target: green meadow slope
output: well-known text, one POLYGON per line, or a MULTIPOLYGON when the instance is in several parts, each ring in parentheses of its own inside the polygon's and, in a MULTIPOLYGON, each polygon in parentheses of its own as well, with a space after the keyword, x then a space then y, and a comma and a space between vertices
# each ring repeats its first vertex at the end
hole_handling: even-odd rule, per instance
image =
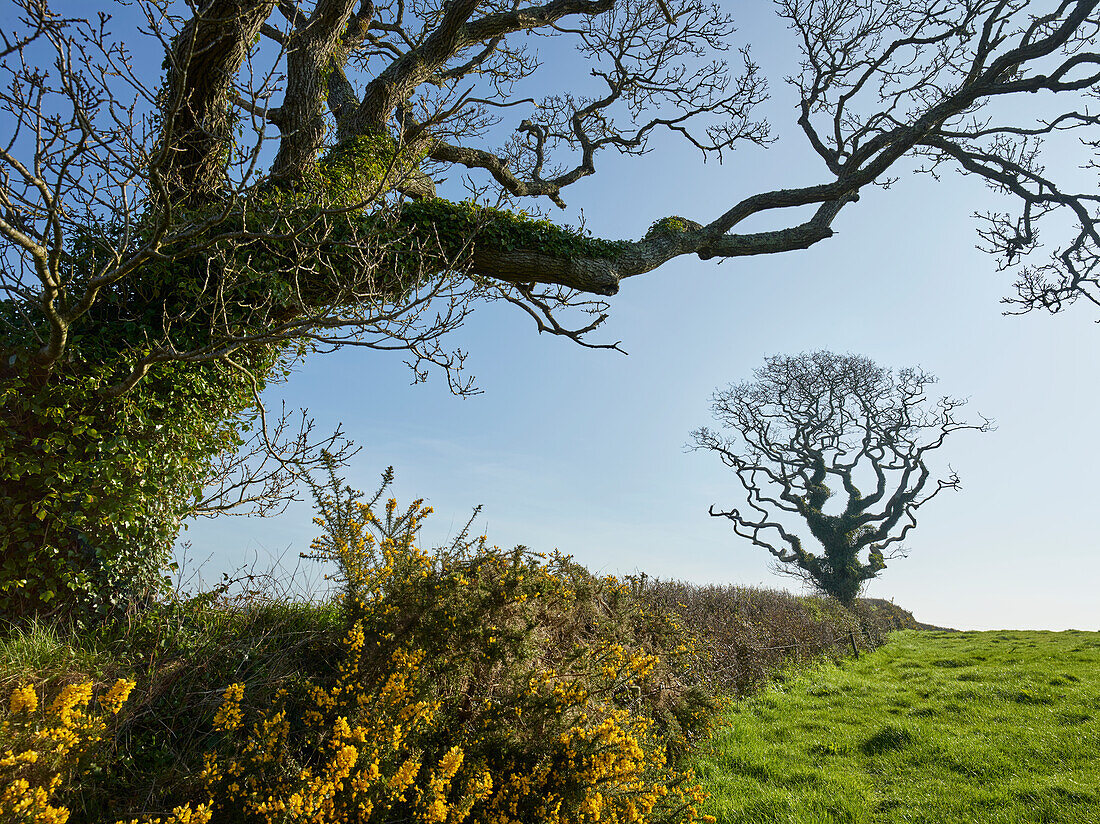
POLYGON ((905 631, 871 654, 798 672, 731 706, 727 723, 701 751, 695 767, 711 797, 708 810, 722 824, 780 823, 809 824, 910 822, 914 824, 1037 824, 1041 822, 1100 824, 1100 632, 927 632, 905 631))

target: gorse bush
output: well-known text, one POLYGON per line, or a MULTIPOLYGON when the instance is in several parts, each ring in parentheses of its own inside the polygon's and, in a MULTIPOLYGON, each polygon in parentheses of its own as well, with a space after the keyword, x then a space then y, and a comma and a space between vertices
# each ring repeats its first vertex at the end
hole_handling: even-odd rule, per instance
POLYGON ((566 555, 534 553, 521 546, 507 552, 487 546, 485 535, 470 539, 467 525, 450 546, 430 555, 415 548, 414 537, 431 510, 417 501, 401 512, 391 497, 380 518, 374 512, 393 476, 387 469, 381 486, 368 503, 331 473, 325 489, 313 489, 325 535, 315 541, 310 557, 335 562, 350 622, 361 620, 383 656, 403 646, 423 650, 437 673, 436 686, 446 706, 464 706, 461 721, 472 723, 477 716, 477 695, 484 694, 499 704, 516 687, 522 695, 530 679, 545 671, 583 682, 609 670, 621 655, 649 655, 654 661, 644 683, 614 687, 617 702, 632 706, 653 720, 672 754, 707 733, 715 704, 704 683, 710 660, 676 614, 643 600, 641 583, 594 576, 566 555))
POLYGON ((200 596, 162 602, 132 617, 130 621, 80 629, 34 624, 5 628, 7 637, 0 638, 0 694, 5 698, 11 687, 33 682, 41 695, 52 694, 61 684, 88 681, 109 686, 123 676, 138 683, 124 709, 97 744, 86 769, 73 769, 59 791, 62 804, 73 811, 68 824, 107 824, 120 820, 171 816, 173 808, 192 802, 193 809, 206 798, 201 774, 204 754, 214 749, 223 734, 211 725, 225 685, 238 680, 249 684, 245 712, 269 705, 278 690, 310 673, 329 671, 343 628, 343 619, 333 605, 277 600, 273 590, 262 600, 251 587, 239 600, 229 598, 222 587, 200 596))
MULTIPOLYGON (((70 683, 60 689, 50 703, 41 705, 35 686, 27 685, 14 689, 9 696, 6 714, 0 724, 0 820, 4 824, 67 824, 71 810, 57 800, 60 795, 77 788, 82 777, 97 767, 102 754, 99 745, 107 732, 108 724, 126 702, 135 684, 133 680, 119 679, 93 702, 94 683, 90 681, 70 683)), ((187 804, 175 809, 169 817, 121 822, 117 824, 205 824, 210 820, 209 806, 187 804)))
MULTIPOLYGON (((0 724, 0 744, 3 748, 0 765, 4 785, 0 795, 0 822, 28 821, 49 824, 65 824, 70 812, 63 806, 54 804, 55 795, 72 772, 80 773, 79 766, 102 735, 105 721, 102 715, 88 714, 86 710, 93 693, 93 683, 86 682, 66 685, 43 712, 39 712, 39 699, 35 688, 29 685, 14 689, 9 696, 6 718, 0 724)), ((132 682, 119 681, 101 701, 106 714, 116 714, 132 687, 132 682)))
POLYGON ((543 557, 519 548, 505 554, 463 534, 450 548, 433 556, 417 548, 412 540, 429 510, 418 501, 402 512, 390 498, 380 518, 373 510, 382 490, 367 504, 331 474, 327 490, 314 489, 326 534, 314 544, 312 557, 337 561, 348 625, 334 679, 327 683, 312 679, 279 694, 271 708, 246 719, 238 709, 244 687, 232 684, 215 721, 227 732, 220 752, 209 756, 204 774, 218 820, 405 821, 462 822, 694 821, 702 794, 678 764, 687 744, 708 732, 714 703, 698 684, 700 659, 679 623, 643 610, 628 586, 592 576, 564 556, 543 557))
MULTIPOLYGON (((592 575, 564 555, 542 556, 520 547, 504 553, 463 532, 451 546, 432 554, 419 549, 414 538, 430 511, 419 501, 404 509, 382 496, 391 474, 373 499, 365 501, 330 472, 328 487, 315 489, 324 531, 309 555, 336 563, 341 629, 315 632, 297 671, 273 660, 254 676, 242 660, 236 667, 211 650, 201 689, 184 658, 152 666, 199 630, 203 614, 231 609, 225 604, 201 604, 150 651, 149 685, 139 688, 109 742, 79 763, 39 762, 37 779, 10 791, 22 800, 34 793, 43 816, 5 819, 78 823, 95 821, 230 822, 420 822, 426 824, 541 822, 695 822, 703 794, 683 765, 686 750, 710 730, 716 704, 701 684, 706 661, 677 619, 644 607, 635 586, 592 575), (148 736, 158 727, 166 751, 158 755, 148 736)), ((76 704, 88 705, 91 683, 74 693, 76 704)), ((145 645, 145 632, 135 627, 127 643, 145 645)), ((104 732, 86 737, 90 747, 104 732)))
POLYGON ((332 678, 307 678, 279 692, 269 708, 243 713, 244 684, 230 684, 213 724, 225 733, 217 750, 208 755, 202 777, 217 821, 324 822, 417 821, 426 823, 493 822, 695 821, 702 794, 677 764, 687 743, 708 731, 713 703, 696 683, 699 659, 679 624, 642 610, 629 588, 611 579, 597 579, 563 556, 541 557, 520 548, 505 554, 463 534, 449 549, 430 556, 412 542, 428 510, 418 501, 402 511, 391 498, 380 517, 373 510, 383 491, 366 503, 331 474, 327 490, 314 489, 326 534, 314 543, 312 557, 336 561, 348 627, 332 678))
MULTIPOLYGON (((230 684, 213 723, 228 734, 219 753, 208 755, 203 776, 217 821, 319 822, 417 821, 433 824, 466 821, 600 821, 695 820, 694 804, 701 800, 698 788, 683 786, 685 775, 668 775, 665 756, 650 735, 652 723, 625 710, 606 707, 595 717, 578 710, 592 704, 588 691, 553 677, 527 685, 536 723, 549 737, 489 758, 491 744, 508 743, 507 729, 518 727, 524 716, 484 707, 481 736, 449 726, 450 714, 431 688, 435 671, 422 652, 396 651, 382 668, 358 620, 343 641, 345 656, 332 686, 307 685, 296 695, 280 693, 271 709, 248 719, 240 708, 245 686, 230 684)), ((652 663, 639 657, 625 663, 633 672, 644 672, 652 663)), ((604 677, 624 680, 613 663, 604 677)))
POLYGON ((315 686, 308 691, 312 704, 303 711, 300 703, 281 693, 270 711, 262 712, 246 726, 240 703, 244 696, 244 684, 230 684, 213 724, 230 735, 221 753, 207 755, 203 778, 221 821, 288 821, 340 822, 384 820, 396 805, 405 807, 418 821, 437 822, 466 820, 472 806, 491 789, 491 780, 484 772, 460 775, 465 755, 455 746, 434 764, 424 764, 425 752, 419 745, 434 725, 438 706, 422 699, 421 655, 394 655, 389 672, 381 683, 360 679, 361 654, 366 643, 361 628, 356 625, 345 640, 346 657, 335 684, 327 689, 315 686))

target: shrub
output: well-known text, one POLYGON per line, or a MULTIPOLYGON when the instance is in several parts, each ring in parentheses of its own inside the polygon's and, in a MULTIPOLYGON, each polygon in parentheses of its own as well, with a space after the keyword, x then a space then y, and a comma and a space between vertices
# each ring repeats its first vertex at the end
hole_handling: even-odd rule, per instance
MULTIPOLYGON (((40 707, 37 690, 31 684, 14 689, 9 696, 7 712, 0 725, 0 823, 65 824, 71 815, 69 808, 56 800, 59 796, 98 766, 99 747, 109 723, 127 701, 135 681, 119 678, 110 688, 100 694, 92 709, 94 683, 90 681, 70 683, 61 688, 50 703, 40 707)), ((184 805, 175 809, 168 818, 147 820, 145 824, 206 824, 210 819, 209 807, 184 805)), ((140 824, 135 819, 127 824, 140 824)))
POLYGON ((744 694, 763 682, 785 664, 850 654, 853 640, 859 648, 872 648, 884 642, 891 631, 918 626, 910 614, 886 601, 857 600, 850 611, 834 599, 813 596, 799 597, 783 591, 719 585, 698 586, 682 582, 653 580, 641 575, 636 584, 638 594, 651 610, 675 614, 708 651, 710 665, 706 676, 712 687, 725 693, 744 694))
MULTIPOLYGON (((592 575, 563 555, 540 556, 521 547, 505 553, 465 536, 434 556, 417 548, 412 539, 429 511, 418 502, 403 510, 394 501, 365 503, 333 479, 334 494, 318 494, 325 533, 311 554, 336 561, 341 588, 339 633, 314 631, 295 671, 260 646, 249 647, 252 658, 267 661, 259 671, 244 663, 245 638, 230 643, 235 628, 250 636, 269 632, 255 615, 271 608, 254 603, 239 611, 226 602, 163 607, 178 626, 160 635, 142 623, 128 634, 130 648, 150 646, 151 679, 116 734, 114 760, 82 787, 76 821, 112 821, 162 808, 219 822, 418 822, 425 824, 539 822, 693 822, 703 793, 680 764, 686 748, 708 732, 716 705, 700 684, 705 661, 677 619, 647 609, 632 586, 592 575), (134 783, 139 762, 157 773, 144 799, 134 783), (193 663, 207 660, 200 689, 193 663), (210 683, 222 685, 210 701, 210 683)), ((285 616, 268 642, 283 643, 285 616)))
POLYGON ((561 672, 544 671, 519 683, 497 676, 488 690, 466 692, 473 701, 450 703, 438 685, 444 670, 422 650, 411 651, 402 643, 386 655, 387 641, 363 630, 376 608, 385 616, 389 603, 365 604, 343 641, 344 659, 332 685, 309 683, 279 695, 271 708, 247 720, 240 709, 244 685, 230 685, 214 723, 228 734, 221 752, 208 758, 204 776, 219 821, 278 821, 353 822, 411 820, 432 824, 458 824, 468 818, 484 822, 694 820, 701 792, 671 767, 652 719, 613 698, 618 690, 639 690, 656 666, 653 656, 626 653, 622 647, 576 658, 572 666, 561 672))
POLYGON ((463 536, 434 557, 417 548, 412 540, 429 510, 418 501, 404 511, 390 498, 380 518, 373 510, 388 480, 368 504, 331 474, 328 490, 314 489, 326 534, 314 544, 312 557, 337 561, 348 628, 341 645, 342 660, 331 682, 313 678, 279 694, 271 707, 248 719, 237 709, 244 688, 231 686, 215 721, 227 734, 220 751, 208 759, 204 777, 219 820, 281 821, 286 814, 315 821, 415 820, 428 824, 482 822, 694 821, 702 793, 678 763, 688 744, 708 732, 715 704, 698 683, 701 659, 678 620, 643 609, 632 588, 611 578, 596 578, 562 555, 543 557, 520 547, 505 553, 463 536))

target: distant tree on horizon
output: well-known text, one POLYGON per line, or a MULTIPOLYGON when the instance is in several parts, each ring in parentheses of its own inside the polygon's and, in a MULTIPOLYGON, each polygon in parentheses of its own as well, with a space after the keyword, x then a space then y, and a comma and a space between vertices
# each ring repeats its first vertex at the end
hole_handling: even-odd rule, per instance
POLYGON ((820 592, 851 606, 863 587, 886 567, 886 560, 904 555, 901 542, 916 525, 916 511, 945 489, 959 490, 961 478, 953 471, 935 481, 925 458, 951 434, 963 430, 990 431, 994 424, 982 415, 976 425, 958 419, 957 412, 967 401, 946 396, 931 401, 926 390, 938 379, 916 366, 891 371, 862 356, 819 351, 792 356, 770 356, 749 381, 731 385, 713 396, 712 412, 723 428, 737 433, 732 439, 704 427, 692 433, 695 447, 715 452, 736 474, 746 494, 747 509, 709 509, 710 515, 731 520, 735 533, 774 555, 777 571, 800 577, 820 592), (812 552, 789 522, 803 520, 821 549, 812 552), (842 492, 835 507, 828 504, 842 492))

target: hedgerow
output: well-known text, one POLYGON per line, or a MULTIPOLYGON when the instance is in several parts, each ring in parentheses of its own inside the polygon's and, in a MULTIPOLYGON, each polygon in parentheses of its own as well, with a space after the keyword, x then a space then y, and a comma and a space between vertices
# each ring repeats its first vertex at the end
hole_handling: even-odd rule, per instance
POLYGON ((642 576, 637 595, 652 610, 674 614, 698 639, 708 654, 707 683, 722 694, 745 695, 787 666, 813 663, 824 658, 836 658, 882 645, 892 631, 925 627, 914 620, 912 614, 886 601, 859 598, 850 610, 831 597, 797 596, 785 591, 738 586, 702 585, 652 579, 642 576))
POLYGON ((645 609, 632 585, 592 575, 564 555, 541 556, 521 548, 505 552, 487 546, 484 539, 462 540, 434 554, 419 549, 412 539, 430 511, 419 502, 401 510, 392 499, 375 508, 344 487, 318 497, 325 535, 314 544, 313 556, 337 561, 343 627, 335 639, 319 633, 313 663, 272 683, 232 679, 211 690, 210 677, 231 672, 214 660, 201 677, 182 664, 171 667, 175 681, 137 684, 131 715, 122 718, 87 772, 58 764, 66 779, 42 778, 50 809, 71 811, 71 822, 161 819, 224 822, 422 822, 428 824, 543 822, 697 822, 702 792, 682 765, 685 753, 709 731, 716 704, 701 684, 705 661, 677 619, 645 609), (177 755, 171 768, 146 747, 141 763, 164 773, 142 792, 133 786, 133 742, 146 740, 145 727, 163 729, 170 714, 160 709, 172 696, 204 710, 187 735, 197 749, 177 755), (179 775, 179 762, 189 764, 190 775, 179 775), (124 770, 130 789, 114 777, 124 770))

